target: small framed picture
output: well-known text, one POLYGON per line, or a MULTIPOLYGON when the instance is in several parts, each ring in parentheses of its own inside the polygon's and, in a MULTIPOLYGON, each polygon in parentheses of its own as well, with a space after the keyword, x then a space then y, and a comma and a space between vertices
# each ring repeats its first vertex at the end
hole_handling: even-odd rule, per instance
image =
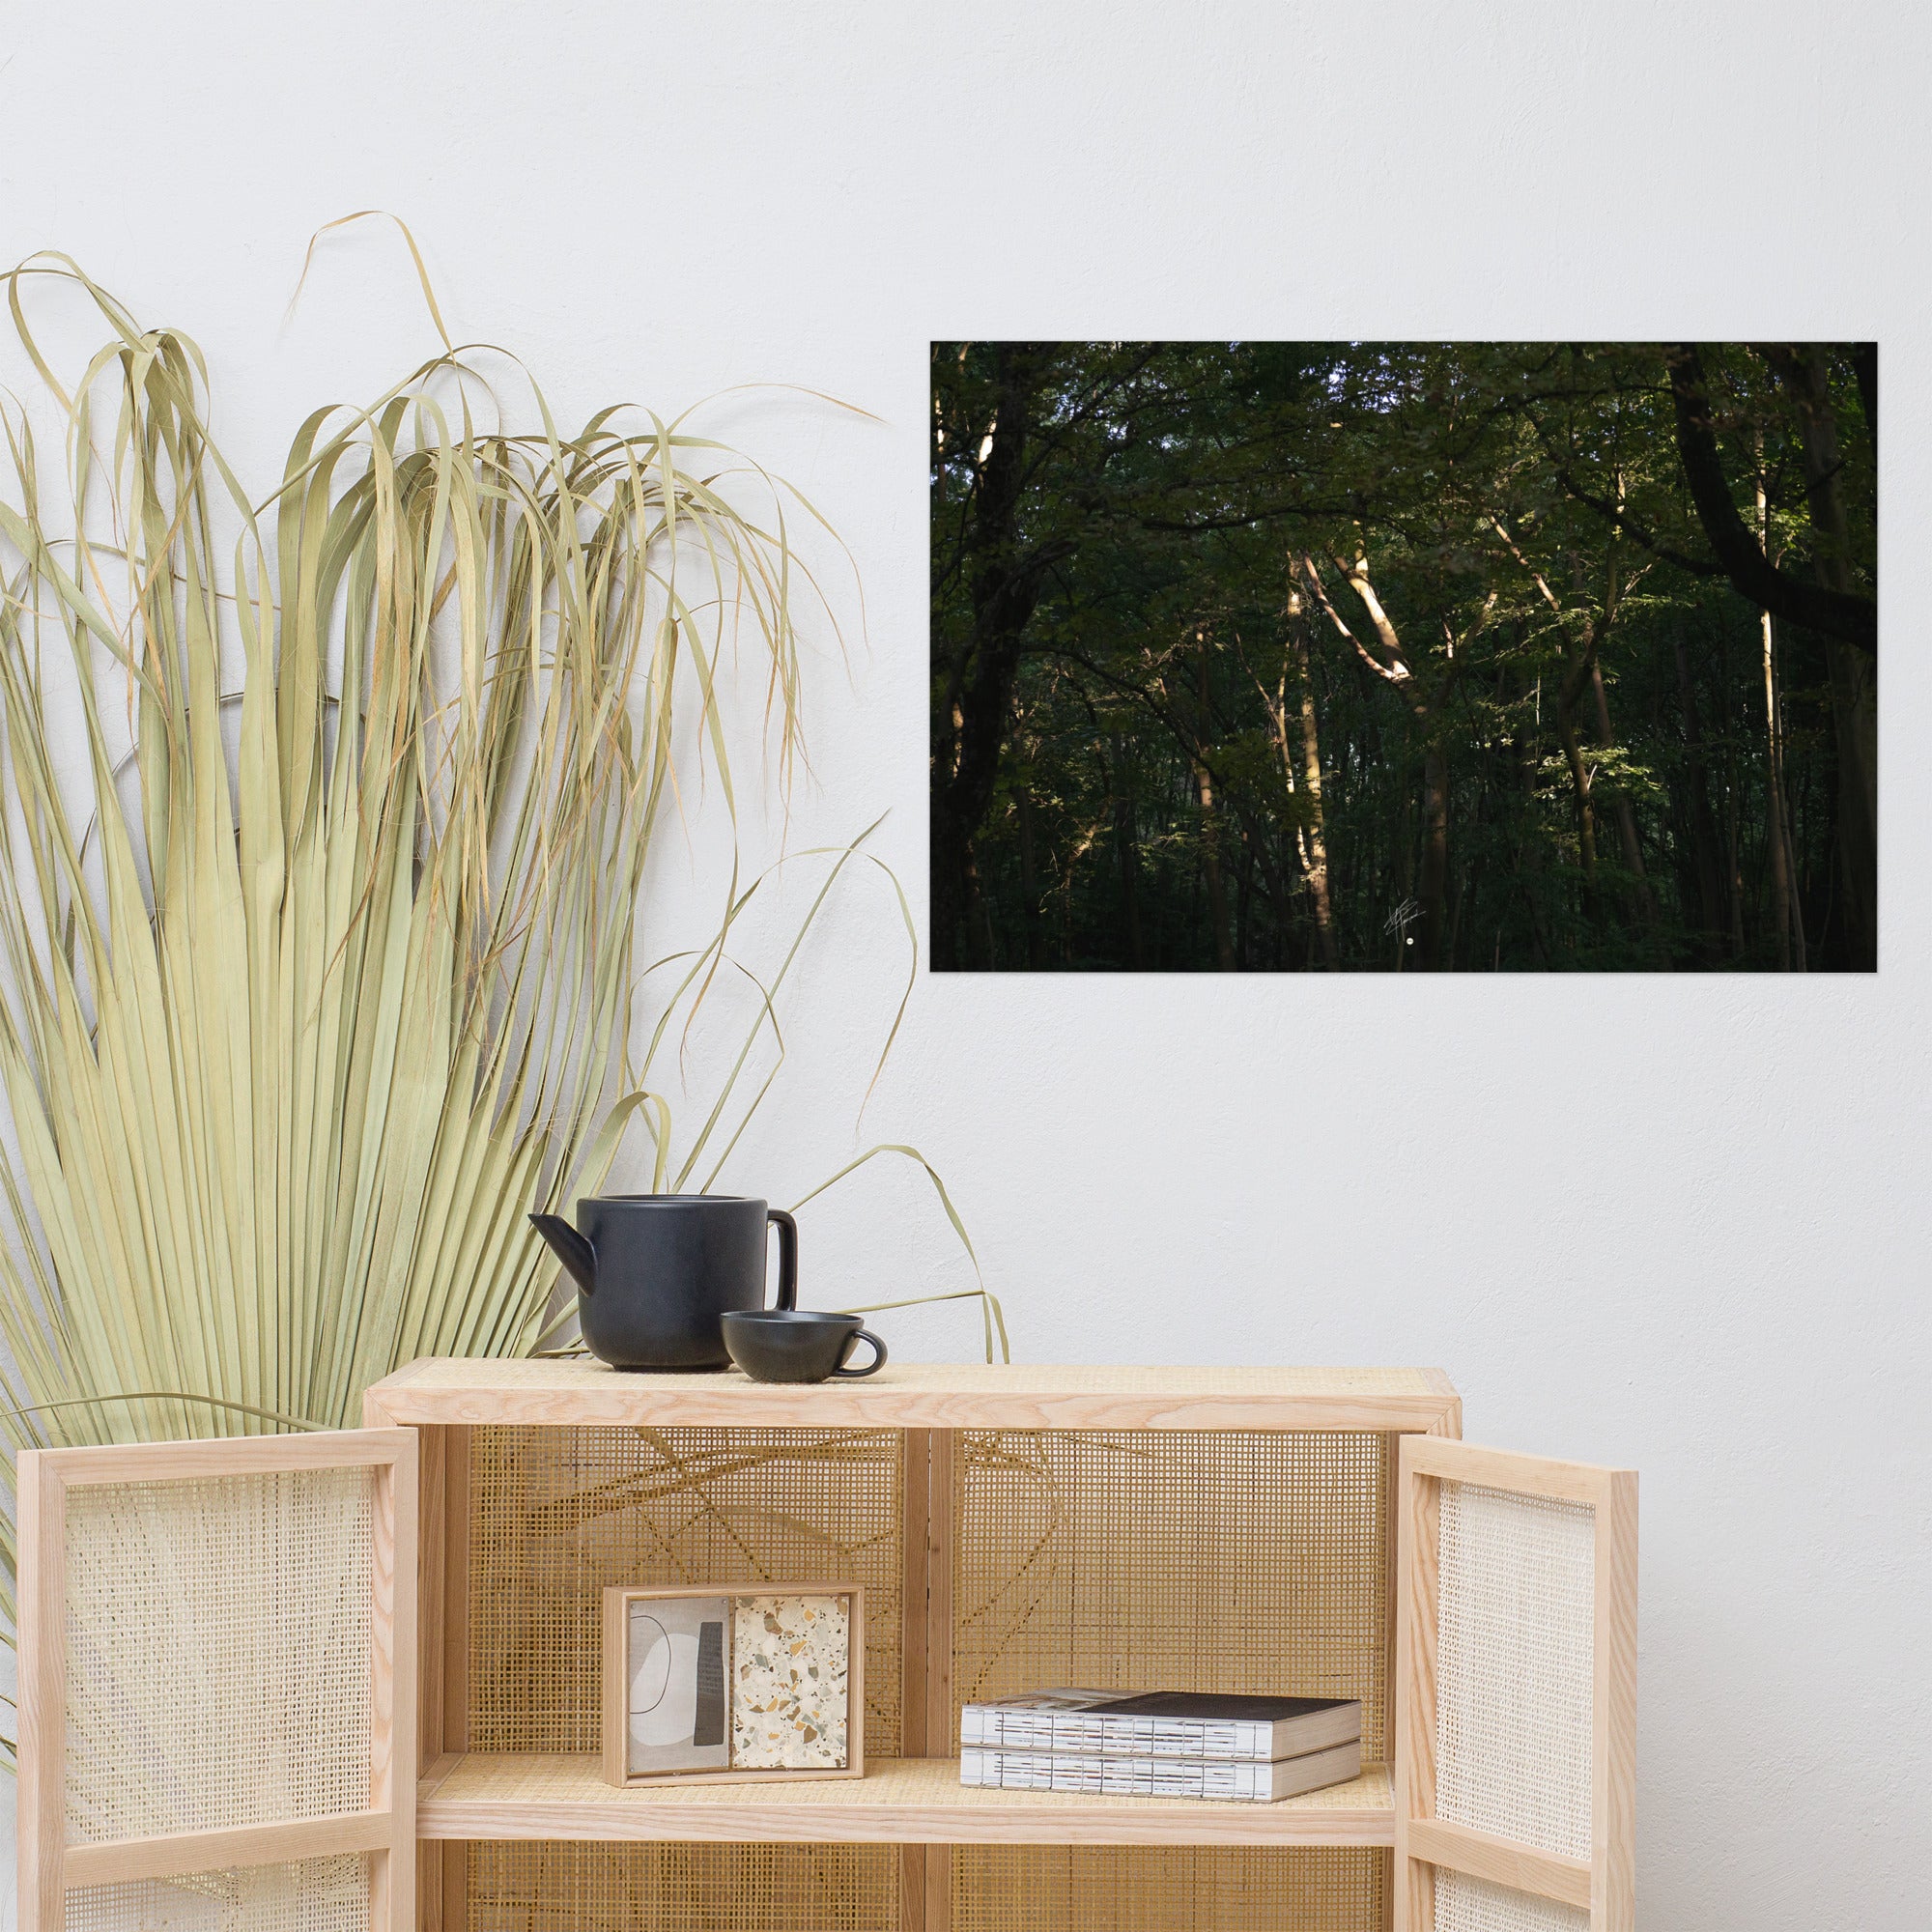
POLYGON ((850 1583, 764 1586, 608 1587, 604 1593, 602 1728, 604 1776, 614 1785, 714 1777, 745 1781, 863 1776, 863 1590, 850 1583))

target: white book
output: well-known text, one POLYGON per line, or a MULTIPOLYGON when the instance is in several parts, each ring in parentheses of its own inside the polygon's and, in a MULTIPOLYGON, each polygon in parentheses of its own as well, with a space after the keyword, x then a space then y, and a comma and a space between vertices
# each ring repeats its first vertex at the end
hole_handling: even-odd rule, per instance
POLYGON ((971 1703, 962 1706, 961 1745, 1022 1750, 1054 1750, 1132 1756, 1236 1759, 1264 1763, 1326 1748, 1360 1737, 1361 1710, 1359 1700, 1163 1692, 1124 1695, 1116 1691, 1063 1688, 971 1703))
POLYGON ((961 1757, 961 1783, 966 1786, 1115 1796, 1149 1796, 1231 1802, 1269 1803, 1355 1778, 1360 1773, 1360 1744, 1358 1739, 1327 1748, 1271 1762, 1199 1760, 963 1747, 961 1757))

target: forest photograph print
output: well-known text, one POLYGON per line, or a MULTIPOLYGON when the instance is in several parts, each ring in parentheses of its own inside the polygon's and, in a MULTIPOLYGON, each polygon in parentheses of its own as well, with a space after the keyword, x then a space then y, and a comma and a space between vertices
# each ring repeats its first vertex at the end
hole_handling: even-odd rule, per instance
POLYGON ((1876 347, 1868 343, 1582 344, 981 341, 931 345, 931 963, 950 971, 1875 971, 1877 958, 1876 347))

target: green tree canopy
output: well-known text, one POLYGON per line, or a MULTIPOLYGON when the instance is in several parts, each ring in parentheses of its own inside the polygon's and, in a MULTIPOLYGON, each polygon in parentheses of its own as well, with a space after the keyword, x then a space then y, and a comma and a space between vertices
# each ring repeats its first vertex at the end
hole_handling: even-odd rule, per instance
POLYGON ((940 968, 1213 970, 1870 969, 1876 961, 1875 355, 1868 345, 1215 343, 935 343, 932 357, 932 940, 940 968))

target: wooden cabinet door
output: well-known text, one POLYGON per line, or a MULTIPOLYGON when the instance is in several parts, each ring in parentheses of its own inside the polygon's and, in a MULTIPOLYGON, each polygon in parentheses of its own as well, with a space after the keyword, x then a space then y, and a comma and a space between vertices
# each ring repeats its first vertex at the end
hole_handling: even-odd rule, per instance
POLYGON ((1396 1739, 1395 1924, 1398 1932, 1634 1932, 1634 1863, 1636 1568, 1636 1474, 1511 1454, 1435 1437, 1406 1435, 1401 1441, 1396 1739))
POLYGON ((416 1434, 405 1428, 23 1452, 19 1460, 19 1865, 20 1932, 410 1932, 414 1920, 416 1434))

